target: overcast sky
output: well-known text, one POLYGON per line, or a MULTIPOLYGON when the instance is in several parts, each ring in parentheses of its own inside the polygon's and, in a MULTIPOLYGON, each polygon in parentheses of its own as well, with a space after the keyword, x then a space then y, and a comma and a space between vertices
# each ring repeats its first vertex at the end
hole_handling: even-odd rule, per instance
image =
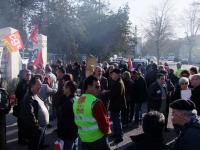
MULTIPOLYGON (((159 6, 163 1, 164 0, 107 0, 110 2, 111 6, 112 9, 116 10, 121 6, 122 6, 127 3, 129 3, 128 4, 130 8, 130 19, 133 25, 137 25, 138 27, 139 33, 142 33, 142 29, 145 27, 148 22, 148 17, 149 17, 153 7, 155 6, 159 6)), ((184 30, 179 28, 181 25, 179 20, 181 20, 181 14, 183 14, 185 9, 187 9, 187 7, 190 3, 194 1, 195 0, 171 0, 170 3, 173 7, 172 14, 173 12, 173 22, 175 31, 178 37, 179 36, 183 36, 184 32, 184 30)))

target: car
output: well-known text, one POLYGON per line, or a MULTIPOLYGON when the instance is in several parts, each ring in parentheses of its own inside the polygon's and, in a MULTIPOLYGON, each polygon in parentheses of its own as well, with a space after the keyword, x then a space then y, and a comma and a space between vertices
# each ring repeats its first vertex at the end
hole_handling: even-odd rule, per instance
POLYGON ((183 64, 189 64, 188 58, 183 58, 179 61, 183 64))

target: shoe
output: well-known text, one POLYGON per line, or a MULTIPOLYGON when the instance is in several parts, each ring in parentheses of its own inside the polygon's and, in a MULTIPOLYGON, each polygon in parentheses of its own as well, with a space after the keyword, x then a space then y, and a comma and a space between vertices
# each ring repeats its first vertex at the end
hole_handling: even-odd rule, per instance
POLYGON ((114 143, 117 144, 123 141, 123 138, 118 138, 120 139, 116 139, 115 138, 114 143))

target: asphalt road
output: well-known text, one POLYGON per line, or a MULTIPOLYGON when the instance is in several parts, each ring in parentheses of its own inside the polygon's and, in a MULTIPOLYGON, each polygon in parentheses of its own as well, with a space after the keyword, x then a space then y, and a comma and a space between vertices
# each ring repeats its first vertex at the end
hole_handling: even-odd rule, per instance
MULTIPOLYGON (((7 115, 7 150, 26 150, 27 148, 27 146, 25 146, 17 144, 17 126, 16 119, 11 113, 7 115)), ((131 142, 130 136, 132 135, 136 135, 142 133, 141 125, 139 128, 134 128, 134 124, 133 122, 129 124, 128 129, 127 127, 124 131, 124 141, 116 145, 115 145, 111 139, 112 138, 109 138, 109 142, 112 150, 122 150, 126 148, 131 142)), ((46 150, 53 150, 53 146, 54 142, 56 139, 56 134, 54 131, 56 127, 55 122, 56 121, 52 122, 53 126, 53 128, 47 130, 46 137, 46 142, 49 146, 50 147, 43 149, 46 150)), ((171 123, 170 116, 171 118, 171 114, 170 112, 169 119, 168 127, 170 130, 170 132, 165 132, 165 142, 168 143, 174 139, 175 135, 175 134, 172 128, 173 128, 171 123)))

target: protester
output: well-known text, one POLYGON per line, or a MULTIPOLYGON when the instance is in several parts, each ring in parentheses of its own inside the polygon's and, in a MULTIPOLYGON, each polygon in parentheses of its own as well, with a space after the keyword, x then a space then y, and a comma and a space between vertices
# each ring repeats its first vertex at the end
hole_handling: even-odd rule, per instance
POLYGON ((175 75, 178 77, 180 77, 181 71, 182 71, 181 66, 182 66, 181 63, 177 63, 176 65, 177 69, 176 68, 175 75))
POLYGON ((130 72, 127 71, 123 72, 122 77, 126 91, 125 89, 125 95, 127 104, 127 108, 123 109, 122 112, 122 124, 123 128, 124 128, 128 127, 128 123, 132 121, 134 112, 134 108, 135 104, 133 99, 132 96, 134 88, 133 85, 134 83, 132 79, 131 80, 131 76, 130 72))
POLYGON ((98 79, 92 75, 85 79, 84 88, 85 93, 80 96, 81 97, 76 100, 75 99, 73 106, 73 110, 75 118, 75 122, 78 127, 78 131, 81 143, 81 149, 84 150, 89 150, 87 149, 94 150, 110 150, 110 148, 106 137, 109 132, 110 128, 108 116, 106 109, 102 101, 96 98, 96 97, 99 93, 100 87, 100 83, 98 79))
POLYGON ((141 75, 142 74, 136 71, 133 71, 132 73, 134 81, 134 87, 135 87, 133 91, 132 90, 133 100, 135 103, 135 122, 134 122, 136 126, 138 126, 140 121, 142 121, 142 106, 144 102, 148 99, 147 87, 144 77, 141 75))
POLYGON ((169 147, 163 143, 163 132, 165 125, 165 118, 163 114, 159 112, 155 111, 152 111, 145 114, 143 121, 142 128, 144 133, 137 135, 131 136, 131 138, 133 142, 126 150, 164 150, 169 150, 169 147))
POLYGON ((94 70, 94 75, 100 82, 101 90, 100 95, 98 96, 103 102, 107 110, 109 101, 108 97, 101 91, 107 90, 108 90, 108 82, 107 78, 103 76, 103 70, 100 66, 96 66, 94 70))
POLYGON ((179 99, 183 99, 187 100, 190 99, 191 95, 191 89, 189 87, 189 79, 185 77, 181 77, 179 80, 179 87, 178 85, 173 95, 172 96, 172 101, 179 99))
POLYGON ((111 87, 110 86, 110 91, 108 94, 110 102, 109 105, 110 116, 112 121, 113 121, 113 131, 114 143, 119 143, 123 141, 123 133, 122 128, 121 115, 121 111, 124 109, 126 109, 126 104, 125 91, 125 87, 123 82, 121 78, 121 71, 118 69, 113 69, 115 70, 111 71, 111 77, 113 81, 113 83, 111 87))
POLYGON ((2 150, 6 149, 6 114, 8 114, 8 111, 9 113, 11 107, 10 104, 7 91, 5 88, 5 83, 4 85, 5 81, 2 79, 1 78, 0 85, 0 150, 2 150))
POLYGON ((192 101, 188 100, 179 99, 170 104, 170 106, 172 109, 172 123, 181 130, 180 135, 178 135, 178 136, 173 147, 173 150, 199 150, 200 144, 199 140, 197 139, 200 139, 200 121, 197 116, 196 106, 195 105, 192 101))
POLYGON ((31 150, 39 150, 41 147, 44 141, 44 139, 46 127, 49 122, 49 114, 47 109, 44 103, 37 95, 41 87, 41 83, 42 84, 39 78, 37 77, 33 77, 30 81, 28 91, 24 97, 23 101, 21 101, 21 106, 20 113, 19 113, 23 121, 22 124, 23 129, 26 134, 27 139, 28 137, 29 143, 28 149, 31 150))
POLYGON ((200 115, 200 74, 196 74, 192 76, 191 79, 191 84, 193 87, 191 98, 191 100, 195 103, 198 115, 200 115))
POLYGON ((24 70, 24 78, 20 80, 17 86, 15 93, 17 101, 16 104, 13 109, 13 114, 17 117, 18 133, 18 144, 28 144, 28 141, 25 135, 23 127, 23 120, 19 114, 18 115, 20 108, 21 110, 21 102, 23 99, 25 94, 26 94, 28 87, 28 85, 31 79, 31 75, 32 75, 30 70, 26 70, 25 72, 24 70))
POLYGON ((64 142, 64 149, 62 150, 77 150, 78 148, 78 130, 76 125, 75 124, 74 120, 73 105, 74 101, 76 97, 75 95, 77 88, 77 86, 75 82, 71 81, 66 81, 64 85, 64 89, 62 99, 61 97, 60 105, 58 111, 58 119, 57 117, 58 122, 57 126, 58 130, 57 135, 58 133, 58 138, 62 139, 64 142))
POLYGON ((191 67, 190 70, 190 75, 198 74, 198 71, 196 67, 191 67))

